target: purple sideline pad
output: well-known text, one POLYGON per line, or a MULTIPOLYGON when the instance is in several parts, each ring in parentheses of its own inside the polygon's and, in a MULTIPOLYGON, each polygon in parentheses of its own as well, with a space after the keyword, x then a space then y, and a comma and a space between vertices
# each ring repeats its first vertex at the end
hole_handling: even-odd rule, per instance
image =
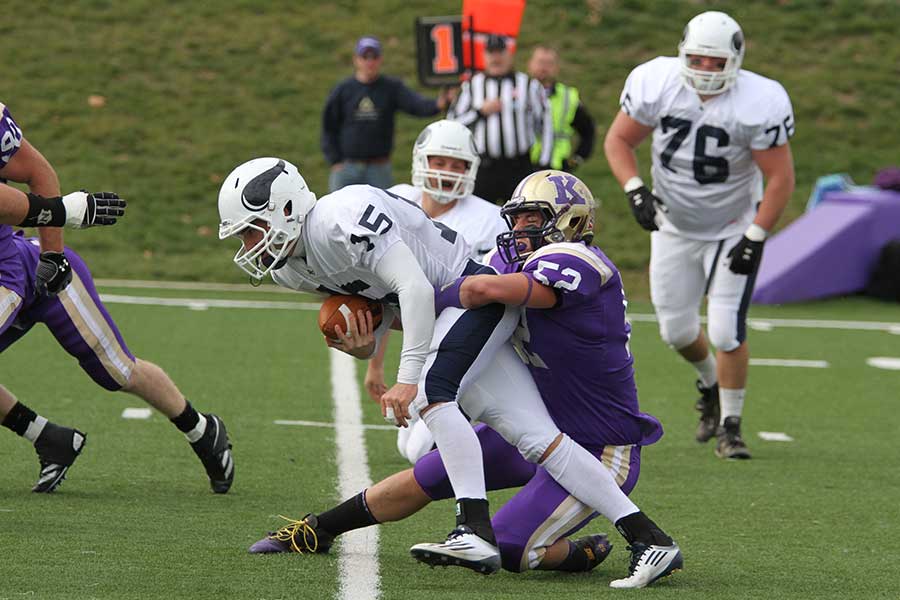
POLYGON ((872 189, 827 193, 817 208, 805 214, 770 239, 766 244, 752 299, 753 303, 774 304, 805 301, 858 292, 864 288, 875 265, 882 247, 892 240, 900 238, 900 192, 872 189))

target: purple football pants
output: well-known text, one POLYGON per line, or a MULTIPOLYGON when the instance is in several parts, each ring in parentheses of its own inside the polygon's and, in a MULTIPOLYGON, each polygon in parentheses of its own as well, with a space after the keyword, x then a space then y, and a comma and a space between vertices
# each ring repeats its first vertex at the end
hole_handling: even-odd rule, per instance
MULTIPOLYGON (((501 553, 503 569, 519 572, 535 568, 542 559, 546 548, 559 539, 567 537, 583 527, 598 514, 573 497, 563 488, 541 467, 528 462, 496 432, 482 423, 475 427, 482 449, 487 489, 493 490, 517 487, 523 488, 495 513, 492 522, 501 553)), ((605 446, 600 450, 591 450, 610 471, 622 491, 629 495, 638 481, 640 467, 640 446, 605 446)), ((415 479, 432 500, 454 498, 453 491, 437 449, 420 458, 414 468, 415 479)))
POLYGON ((129 380, 136 359, 128 349, 119 331, 100 299, 87 266, 75 252, 66 247, 66 255, 73 269, 73 281, 57 297, 37 297, 34 291, 33 280, 40 252, 36 239, 16 236, 12 240, 18 249, 18 254, 0 262, 0 353, 25 335, 36 323, 44 323, 63 348, 78 361, 83 370, 98 384, 110 391, 120 390, 129 380))

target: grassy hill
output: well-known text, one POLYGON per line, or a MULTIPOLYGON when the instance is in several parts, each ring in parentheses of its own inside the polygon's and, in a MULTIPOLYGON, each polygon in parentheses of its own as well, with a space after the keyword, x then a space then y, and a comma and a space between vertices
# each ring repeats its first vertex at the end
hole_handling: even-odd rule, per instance
MULTIPOLYGON (((3 39, 6 79, 0 100, 8 105, 27 136, 55 165, 64 189, 114 189, 130 200, 129 217, 113 231, 71 232, 68 242, 84 253, 98 276, 239 281, 239 271, 229 262, 234 246, 217 241, 215 199, 220 181, 236 165, 254 156, 279 155, 296 162, 314 191, 325 192, 328 172, 318 147, 320 109, 331 85, 349 74, 353 40, 365 32, 380 36, 386 44, 385 71, 414 82, 414 16, 460 13, 461 2, 367 1, 337 0, 330 2, 248 0, 210 3, 139 0, 84 0, 63 3, 33 0, 6 11, 3 39), (103 107, 92 107, 87 99, 94 94, 105 99, 103 107)), ((526 50, 539 41, 558 45, 565 60, 561 79, 578 86, 600 129, 599 140, 615 113, 623 79, 634 65, 660 54, 673 54, 685 22, 709 7, 728 11, 742 24, 749 43, 744 67, 780 80, 792 96, 798 131, 793 143, 799 185, 783 224, 800 215, 814 180, 824 173, 847 172, 859 183, 869 182, 877 169, 897 161, 900 64, 900 4, 892 1, 812 1, 794 0, 743 2, 572 0, 530 0, 524 16, 520 44, 526 50)), ((579 173, 602 200, 599 243, 624 267, 631 292, 644 295, 648 238, 635 224, 599 150, 579 173)), ((408 179, 409 147, 426 120, 403 117, 398 122, 394 168, 397 182, 408 179)), ((649 167, 645 147, 641 166, 649 167)))

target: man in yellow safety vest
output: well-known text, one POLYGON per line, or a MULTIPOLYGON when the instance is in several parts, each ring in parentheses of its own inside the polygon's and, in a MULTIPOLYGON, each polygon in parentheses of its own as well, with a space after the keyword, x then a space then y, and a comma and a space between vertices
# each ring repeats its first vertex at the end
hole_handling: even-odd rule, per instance
POLYGON ((554 48, 546 45, 537 45, 534 50, 528 65, 529 75, 540 81, 547 93, 551 109, 553 122, 553 147, 549 164, 539 164, 543 140, 537 139, 531 149, 531 157, 537 169, 552 169, 574 171, 592 153, 595 139, 595 123, 580 99, 578 91, 575 87, 562 84, 556 80, 559 72, 560 64, 558 51, 554 48), (573 144, 573 134, 578 136, 577 148, 573 144))

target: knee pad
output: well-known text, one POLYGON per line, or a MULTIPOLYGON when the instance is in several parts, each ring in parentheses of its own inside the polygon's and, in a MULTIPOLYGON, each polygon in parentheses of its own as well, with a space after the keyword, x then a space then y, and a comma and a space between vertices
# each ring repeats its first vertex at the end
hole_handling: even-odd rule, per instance
POLYGON ((730 311, 716 311, 710 310, 708 316, 708 329, 709 341, 718 350, 730 352, 739 347, 742 341, 738 335, 738 315, 730 311))
POLYGON ((686 347, 696 340, 700 332, 700 320, 698 315, 682 315, 673 316, 658 316, 660 335, 663 341, 671 347, 677 350, 686 347))

